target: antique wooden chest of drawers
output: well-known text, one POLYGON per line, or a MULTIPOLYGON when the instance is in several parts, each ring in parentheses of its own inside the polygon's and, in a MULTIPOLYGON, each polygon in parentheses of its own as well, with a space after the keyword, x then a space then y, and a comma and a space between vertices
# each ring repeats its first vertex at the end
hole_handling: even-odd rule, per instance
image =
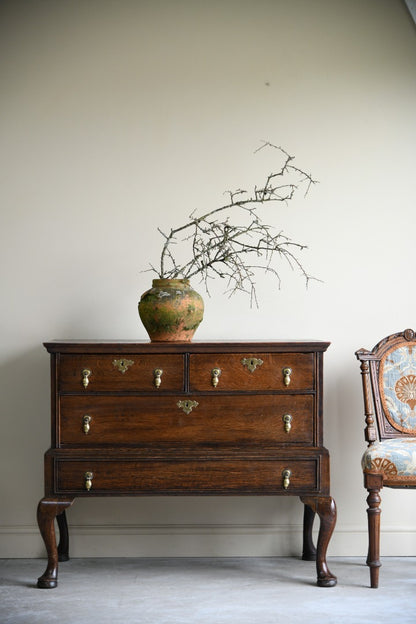
POLYGON ((38 522, 49 556, 45 573, 38 580, 38 587, 51 588, 57 585, 58 562, 68 558, 68 534, 65 511, 76 497, 162 495, 268 495, 299 496, 304 503, 304 559, 316 559, 318 586, 333 586, 337 582, 326 565, 326 551, 336 520, 336 507, 329 490, 329 453, 323 446, 322 396, 323 356, 329 342, 240 342, 180 343, 53 341, 44 344, 51 357, 52 445, 45 455, 45 494, 38 506, 38 522), (312 525, 316 512, 321 520, 316 551, 312 541, 312 525), (54 522, 57 517, 61 542, 56 546, 54 522))

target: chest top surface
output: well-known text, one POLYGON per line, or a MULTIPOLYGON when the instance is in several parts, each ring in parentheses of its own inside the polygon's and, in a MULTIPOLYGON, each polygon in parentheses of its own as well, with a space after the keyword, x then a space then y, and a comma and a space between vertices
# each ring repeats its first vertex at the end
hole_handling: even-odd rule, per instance
POLYGON ((95 353, 99 354, 119 352, 124 353, 171 353, 224 352, 245 352, 265 350, 271 352, 325 352, 329 346, 331 342, 309 340, 305 341, 296 340, 282 341, 277 340, 267 341, 218 341, 200 342, 196 341, 190 342, 156 342, 125 340, 54 340, 43 343, 49 353, 95 353))

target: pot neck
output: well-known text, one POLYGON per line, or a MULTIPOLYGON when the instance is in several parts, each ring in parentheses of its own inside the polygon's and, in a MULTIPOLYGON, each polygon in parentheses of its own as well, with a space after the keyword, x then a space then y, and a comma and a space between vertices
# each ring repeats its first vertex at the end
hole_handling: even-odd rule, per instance
POLYGON ((155 287, 166 287, 170 286, 175 287, 185 286, 189 286, 189 279, 186 278, 182 279, 174 278, 172 279, 160 278, 158 279, 153 279, 152 282, 152 286, 155 287))

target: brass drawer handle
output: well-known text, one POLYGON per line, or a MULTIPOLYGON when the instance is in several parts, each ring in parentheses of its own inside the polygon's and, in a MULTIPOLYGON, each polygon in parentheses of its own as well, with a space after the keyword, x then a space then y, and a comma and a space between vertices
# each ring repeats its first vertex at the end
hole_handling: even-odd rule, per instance
POLYGON ((284 431, 287 433, 289 433, 291 429, 292 425, 292 416, 289 414, 284 414, 282 417, 282 418, 284 425, 284 431))
POLYGON ((283 380, 284 384, 286 387, 290 385, 291 379, 292 370, 290 367, 286 367, 282 369, 283 376, 283 380))
POLYGON ((192 412, 193 408, 197 407, 200 404, 196 401, 192 400, 181 400, 177 402, 177 406, 184 411, 184 413, 188 415, 192 412))
POLYGON ((154 370, 154 384, 156 388, 159 388, 161 384, 161 377, 163 373, 163 370, 159 368, 158 368, 154 370))
POLYGON ((92 419, 90 415, 85 415, 82 420, 83 426, 83 431, 86 436, 88 434, 90 430, 90 426, 92 419))
POLYGON ((128 368, 134 364, 134 361, 127 359, 121 358, 123 359, 117 359, 113 360, 113 366, 116 367, 123 375, 128 369, 128 368))
POLYGON ((90 491, 92 487, 93 472, 87 471, 84 476, 85 480, 85 489, 88 491, 90 491))
POLYGON ((254 372, 255 369, 256 371, 257 366, 261 366, 263 364, 263 360, 260 358, 242 358, 241 363, 243 366, 247 366, 247 367, 250 372, 254 372))
POLYGON ((292 475, 291 471, 288 469, 286 469, 282 471, 283 482, 282 484, 284 489, 287 490, 289 487, 290 483, 290 479, 292 475))
POLYGON ((211 378, 212 386, 215 387, 217 386, 219 382, 219 378, 222 372, 220 368, 213 368, 211 372, 211 378))
POLYGON ((82 370, 82 382, 84 389, 88 389, 87 388, 89 384, 89 378, 91 374, 91 370, 86 368, 82 370))

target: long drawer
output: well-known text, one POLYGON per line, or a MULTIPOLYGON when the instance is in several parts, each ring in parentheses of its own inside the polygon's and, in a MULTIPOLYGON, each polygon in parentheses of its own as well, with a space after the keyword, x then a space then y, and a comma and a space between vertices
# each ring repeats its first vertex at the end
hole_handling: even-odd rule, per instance
POLYGON ((60 392, 78 392, 82 391, 86 393, 97 392, 116 392, 120 391, 143 392, 184 391, 184 355, 175 354, 149 355, 134 354, 130 355, 96 355, 92 354, 78 355, 65 355, 60 356, 59 367, 59 381, 58 388, 60 392))
POLYGON ((311 492, 319 490, 319 457, 307 459, 254 459, 250 461, 238 459, 180 460, 161 460, 141 461, 136 459, 128 460, 98 460, 94 457, 90 460, 57 460, 55 468, 55 494, 95 495, 112 494, 196 494, 200 493, 209 494, 262 494, 291 494, 306 491, 311 492))
POLYGON ((90 396, 68 395, 60 398, 59 446, 87 446, 120 445, 124 446, 170 444, 255 444, 270 443, 308 445, 314 445, 314 395, 223 395, 220 403, 215 395, 183 396, 158 396, 154 398, 135 396, 90 396))
POLYGON ((243 391, 304 390, 308 391, 313 389, 315 385, 314 372, 314 353, 257 353, 253 355, 241 353, 219 353, 217 354, 190 354, 190 391, 213 391, 217 390, 232 391, 243 391))

